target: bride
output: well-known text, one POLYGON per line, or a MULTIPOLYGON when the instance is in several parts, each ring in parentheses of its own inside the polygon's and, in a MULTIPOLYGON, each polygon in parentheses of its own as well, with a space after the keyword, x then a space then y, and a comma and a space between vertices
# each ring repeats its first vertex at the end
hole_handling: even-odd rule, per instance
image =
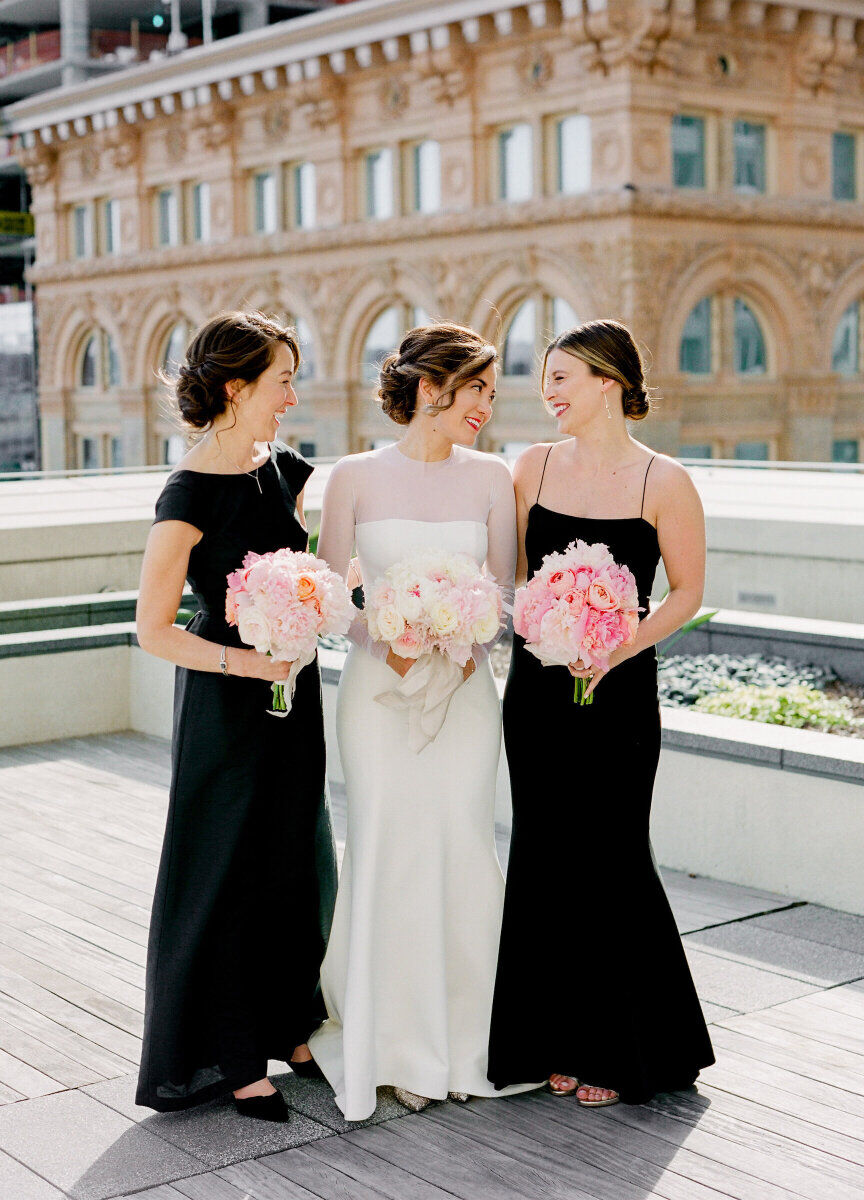
MULTIPOLYGON (((494 802, 501 733, 500 706, 485 648, 475 646, 437 737, 416 754, 408 745, 406 712, 375 702, 414 667, 382 643, 372 642, 361 618, 357 620, 339 688, 337 728, 348 799, 348 834, 332 932, 322 971, 322 988, 330 1017, 308 1043, 347 1120, 365 1120, 376 1108, 376 1086, 393 1085, 401 1102, 418 1111, 434 1098, 500 1095, 487 1080, 488 1035, 503 898, 503 880, 494 845, 494 802)), ((332 471, 325 493, 318 553, 344 576, 355 544, 364 580, 370 584, 411 552, 434 549, 471 555, 503 588, 505 605, 512 601, 516 551, 514 495, 506 464, 471 448, 481 428, 490 420, 495 391, 496 349, 468 328, 441 322, 412 329, 381 366, 378 395, 384 412, 404 430, 398 443, 342 459, 332 471)))

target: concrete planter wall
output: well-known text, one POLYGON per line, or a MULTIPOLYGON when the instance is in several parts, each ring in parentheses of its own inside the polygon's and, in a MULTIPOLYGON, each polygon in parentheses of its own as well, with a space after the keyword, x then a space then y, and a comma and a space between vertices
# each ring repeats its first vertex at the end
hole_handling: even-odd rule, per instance
MULTIPOLYGON (((664 738, 652 820, 655 855, 663 865, 864 914, 864 878, 860 858, 864 837, 864 741, 756 724, 675 709, 664 709, 664 738)), ((173 666, 145 654, 135 645, 132 625, 0 636, 0 693, 7 699, 0 711, 0 746, 130 729, 170 738, 173 701, 173 666)), ((321 655, 330 778, 343 779, 335 734, 335 700, 343 655, 325 650, 321 655)), ((506 827, 510 820, 509 788, 502 754, 496 809, 497 820, 506 827)))

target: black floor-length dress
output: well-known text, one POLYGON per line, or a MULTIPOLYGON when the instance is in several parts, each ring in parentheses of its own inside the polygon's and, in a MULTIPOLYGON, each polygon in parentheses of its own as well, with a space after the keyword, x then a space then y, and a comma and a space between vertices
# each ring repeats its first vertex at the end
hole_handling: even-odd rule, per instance
MULTIPOLYGON (((184 1109, 264 1077, 268 1058, 286 1060, 326 1016, 319 988, 319 972, 331 920, 336 881, 334 845, 325 792, 325 757, 320 677, 316 660, 300 672, 291 711, 285 719, 267 715, 272 693, 266 681, 177 668, 176 676, 170 803, 150 929, 144 1036, 136 1103, 161 1111, 184 1109)), ((156 521, 179 519, 195 526, 205 535, 191 552, 188 575, 200 606, 187 628, 214 643, 241 647, 237 631, 225 623, 226 578, 251 550, 262 554, 283 547, 304 551, 308 538, 295 512, 295 501, 312 468, 289 447, 277 447, 259 471, 261 491, 249 474, 221 475, 179 470, 170 477, 157 502, 156 521)))
MULTIPOLYGON (((513 797, 513 828, 491 1030, 489 1078, 498 1086, 562 1072, 589 1084, 617 1090, 623 1102, 642 1103, 658 1092, 687 1087, 715 1058, 676 924, 654 862, 649 839, 649 817, 660 746, 660 721, 654 648, 650 648, 616 667, 598 684, 591 707, 573 704, 574 680, 565 667, 543 667, 517 635, 504 700, 504 731, 513 797)), ((529 513, 526 540, 529 575, 539 570, 543 556, 576 540, 607 545, 616 562, 628 565, 637 580, 641 606, 647 606, 660 554, 656 530, 645 518, 591 519, 562 514, 535 503, 529 513)))

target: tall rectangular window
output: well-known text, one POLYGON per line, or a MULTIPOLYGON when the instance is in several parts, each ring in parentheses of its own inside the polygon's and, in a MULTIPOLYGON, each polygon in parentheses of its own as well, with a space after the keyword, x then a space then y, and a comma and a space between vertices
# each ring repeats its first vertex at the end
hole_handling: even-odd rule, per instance
POLYGON ((680 444, 678 457, 684 459, 709 459, 713 457, 713 446, 709 443, 700 443, 696 444, 680 444))
POLYGON ((296 227, 302 229, 310 229, 315 227, 317 218, 317 207, 316 196, 317 188, 315 164, 310 162, 297 163, 293 168, 293 192, 294 208, 293 219, 296 227))
POLYGON ((532 126, 527 123, 521 123, 499 132, 497 144, 498 150, 498 195, 501 200, 517 201, 530 198, 534 191, 533 134, 532 126))
POLYGON ((96 437, 84 436, 79 439, 79 468, 87 470, 101 467, 99 451, 99 446, 96 437))
POLYGON ((255 173, 253 180, 254 225, 256 233, 267 234, 276 232, 278 225, 278 213, 277 180, 275 173, 271 171, 255 173))
POLYGON ((394 195, 393 154, 391 148, 384 148, 367 154, 365 159, 366 213, 368 218, 385 219, 394 216, 394 195))
POLYGON ((123 444, 122 439, 118 436, 112 436, 110 439, 110 463, 112 467, 119 468, 124 466, 123 444))
POLYGON ((672 130, 673 186, 681 188, 704 188, 706 183, 705 144, 705 120, 700 117, 678 114, 672 118, 672 130))
POLYGON ((173 189, 161 189, 157 197, 157 228, 159 245, 164 247, 175 246, 179 243, 179 210, 177 192, 173 189))
POLYGON ((587 191, 590 187, 591 173, 591 147, 590 118, 583 114, 572 114, 559 120, 556 127, 557 171, 557 191, 563 194, 575 194, 587 191))
POLYGON ((764 441, 749 441, 737 443, 734 450, 734 455, 735 459, 742 460, 763 461, 768 459, 769 455, 769 450, 768 443, 764 441))
POLYGON ((437 213, 441 207, 441 167, 440 144, 433 140, 426 140, 413 146, 413 179, 414 189, 413 205, 414 211, 422 213, 437 213))
POLYGON ((733 140, 734 144, 734 189, 739 192, 765 194, 767 187, 766 151, 766 125, 739 120, 734 122, 733 140))
POLYGON ((839 439, 832 442, 832 461, 838 463, 843 463, 854 464, 859 462, 859 443, 857 439, 839 439))
POLYGON ((109 199, 104 202, 103 213, 103 226, 104 250, 106 254, 112 255, 120 253, 120 220, 119 205, 117 199, 109 199))
POLYGON ((193 185, 191 194, 192 206, 192 226, 193 240, 197 242, 209 242, 211 234, 210 213, 210 185, 204 181, 193 185))
POLYGON ((89 207, 85 205, 79 205, 74 207, 72 215, 72 230, 74 258, 88 258, 92 253, 92 240, 91 213, 89 207))
POLYGON ((854 134, 843 132, 834 132, 832 140, 832 195, 835 200, 849 201, 857 199, 856 160, 856 139, 854 134))

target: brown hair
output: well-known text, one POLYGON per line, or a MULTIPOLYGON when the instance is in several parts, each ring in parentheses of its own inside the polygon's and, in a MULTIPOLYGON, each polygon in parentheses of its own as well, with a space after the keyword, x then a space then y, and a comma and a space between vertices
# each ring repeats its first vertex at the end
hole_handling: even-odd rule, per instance
POLYGON ((421 379, 427 378, 442 391, 436 405, 427 407, 426 411, 449 408, 453 403, 456 390, 497 360, 497 349, 473 330, 455 323, 442 321, 416 327, 406 333, 397 351, 387 356, 380 366, 377 397, 385 414, 400 426, 409 424, 417 409, 418 386, 421 379))
POLYGON ((620 322, 609 319, 603 319, 584 323, 561 334, 548 345, 544 356, 541 377, 541 388, 545 388, 546 368, 549 354, 559 348, 584 361, 594 375, 616 380, 622 386, 622 404, 624 416, 632 420, 640 420, 648 414, 653 405, 645 382, 643 360, 629 329, 620 322))
POLYGON ((296 331, 259 312, 234 311, 222 314, 210 320, 195 334, 186 352, 185 360, 174 379, 162 376, 163 381, 171 387, 179 415, 186 426, 196 430, 204 430, 229 407, 226 384, 233 380, 241 380, 245 383, 254 382, 272 363, 277 343, 284 343, 293 352, 295 371, 301 360, 299 342, 296 331))

